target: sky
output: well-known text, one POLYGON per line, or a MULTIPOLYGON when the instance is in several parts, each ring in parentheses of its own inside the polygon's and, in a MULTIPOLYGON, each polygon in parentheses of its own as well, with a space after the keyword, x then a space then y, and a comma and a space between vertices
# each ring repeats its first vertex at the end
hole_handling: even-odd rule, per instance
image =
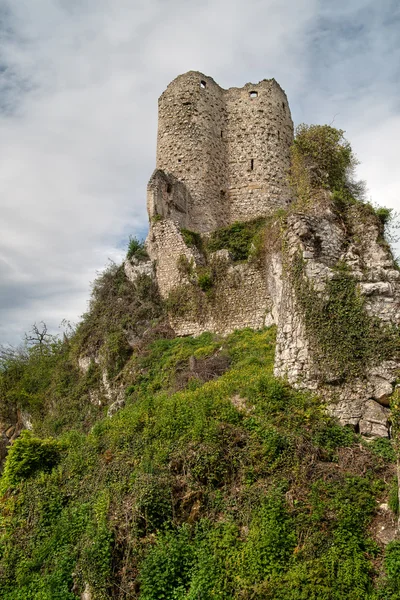
POLYGON ((0 0, 0 344, 17 344, 33 323, 43 321, 55 332, 64 318, 75 324, 87 307, 91 283, 109 260, 122 261, 130 234, 143 239, 147 232, 146 185, 155 166, 158 97, 174 77, 191 69, 213 77, 224 89, 274 77, 287 92, 294 123, 327 123, 344 130, 360 161, 358 176, 367 181, 368 196, 373 202, 400 210, 400 174, 396 152, 400 137, 400 5, 397 0, 149 0, 0 0))

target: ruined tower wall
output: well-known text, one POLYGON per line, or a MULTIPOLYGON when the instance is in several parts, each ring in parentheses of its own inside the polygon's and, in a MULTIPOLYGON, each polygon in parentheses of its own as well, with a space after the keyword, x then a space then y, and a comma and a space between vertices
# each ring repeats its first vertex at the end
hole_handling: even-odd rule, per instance
POLYGON ((192 71, 176 78, 159 98, 159 119, 157 153, 157 169, 172 175, 186 187, 189 200, 181 214, 174 214, 173 219, 179 224, 200 232, 207 232, 232 223, 237 220, 247 220, 266 215, 287 204, 290 197, 287 175, 290 163, 290 147, 293 140, 293 127, 286 95, 275 80, 265 80, 255 85, 247 84, 242 88, 231 88, 225 91, 210 78, 200 73, 192 71))
POLYGON ((218 227, 224 222, 226 212, 225 199, 221 191, 226 189, 227 172, 226 167, 226 149, 222 135, 226 120, 226 113, 223 96, 224 92, 211 78, 195 72, 190 72, 176 78, 159 98, 159 110, 157 156, 157 168, 173 175, 181 182, 185 183, 191 197, 191 203, 186 207, 190 218, 190 228, 196 231, 209 231, 218 227))
POLYGON ((293 125, 286 95, 274 79, 261 81, 258 85, 248 84, 241 88, 230 88, 225 93, 225 99, 227 115, 226 142, 228 161, 228 174, 229 184, 228 193, 230 216, 230 222, 246 220, 269 214, 278 208, 288 205, 290 194, 287 178, 290 162, 290 147, 293 141, 293 125))

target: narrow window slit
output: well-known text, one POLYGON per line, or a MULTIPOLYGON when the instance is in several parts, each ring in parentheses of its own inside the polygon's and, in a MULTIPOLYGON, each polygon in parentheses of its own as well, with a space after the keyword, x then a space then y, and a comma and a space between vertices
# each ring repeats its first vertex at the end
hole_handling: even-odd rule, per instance
POLYGON ((254 159, 251 159, 251 163, 250 166, 251 170, 254 170, 254 159))
POLYGON ((206 88, 206 82, 203 80, 201 80, 200 85, 201 88, 204 89, 206 88))

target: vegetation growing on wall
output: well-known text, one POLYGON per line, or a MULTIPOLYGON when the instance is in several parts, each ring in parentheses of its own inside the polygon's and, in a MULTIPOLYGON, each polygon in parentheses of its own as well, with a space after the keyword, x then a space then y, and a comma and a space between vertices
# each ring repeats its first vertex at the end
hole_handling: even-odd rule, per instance
POLYGON ((228 250, 234 262, 247 260, 250 255, 254 239, 259 231, 265 224, 265 219, 261 218, 250 221, 244 222, 236 222, 231 225, 224 228, 218 229, 212 232, 207 242, 207 248, 208 252, 213 252, 224 249, 228 250))
POLYGON ((304 275, 304 263, 301 256, 297 254, 291 267, 292 279, 297 302, 303 316, 316 368, 316 372, 322 379, 339 380, 363 375, 371 364, 394 358, 400 351, 400 337, 398 329, 393 325, 383 325, 379 319, 368 314, 365 309, 365 300, 358 290, 356 281, 344 263, 338 263, 332 278, 328 279, 323 293, 316 290, 312 281, 304 275))
POLYGON ((178 258, 177 265, 181 274, 188 281, 176 287, 170 292, 167 302, 167 308, 170 314, 175 317, 186 317, 203 321, 208 308, 213 307, 218 294, 218 289, 221 284, 226 282, 226 277, 230 263, 238 263, 250 260, 259 260, 265 245, 264 235, 266 224, 266 219, 258 219, 246 222, 236 223, 230 226, 214 231, 207 237, 185 229, 180 229, 186 245, 190 247, 195 247, 201 252, 204 264, 196 266, 193 261, 189 261, 184 254, 178 258), (228 257, 215 255, 218 250, 228 250, 228 257))

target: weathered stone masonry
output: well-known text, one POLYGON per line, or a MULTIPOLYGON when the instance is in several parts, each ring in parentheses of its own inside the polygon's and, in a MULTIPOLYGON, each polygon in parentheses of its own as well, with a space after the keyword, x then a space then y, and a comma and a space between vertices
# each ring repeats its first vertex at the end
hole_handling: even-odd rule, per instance
POLYGON ((154 187, 162 188, 166 201, 171 208, 169 216, 180 225, 199 232, 207 232, 240 220, 249 220, 273 212, 277 207, 286 205, 290 198, 287 177, 290 161, 290 147, 293 140, 293 125, 286 95, 274 79, 264 80, 257 84, 247 84, 242 88, 223 89, 210 78, 200 73, 191 71, 176 78, 160 96, 157 151, 157 171, 149 185, 148 206, 150 217, 160 213, 160 205, 157 201, 158 192, 153 196, 154 187))

